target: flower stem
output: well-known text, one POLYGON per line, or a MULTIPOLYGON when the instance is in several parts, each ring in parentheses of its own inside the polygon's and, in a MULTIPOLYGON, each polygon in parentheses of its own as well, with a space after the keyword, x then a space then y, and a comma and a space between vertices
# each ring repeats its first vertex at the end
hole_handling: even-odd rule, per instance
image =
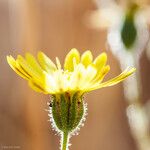
POLYGON ((68 149, 69 135, 67 131, 65 132, 63 132, 62 138, 62 142, 61 145, 62 143, 61 150, 68 150, 68 149))

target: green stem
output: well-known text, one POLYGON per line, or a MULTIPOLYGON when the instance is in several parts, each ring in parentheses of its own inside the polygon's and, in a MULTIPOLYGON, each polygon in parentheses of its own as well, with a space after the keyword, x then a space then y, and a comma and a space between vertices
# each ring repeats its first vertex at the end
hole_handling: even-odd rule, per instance
POLYGON ((62 136, 62 141, 61 145, 62 143, 61 149, 64 150, 68 150, 69 136, 68 132, 64 132, 62 136))

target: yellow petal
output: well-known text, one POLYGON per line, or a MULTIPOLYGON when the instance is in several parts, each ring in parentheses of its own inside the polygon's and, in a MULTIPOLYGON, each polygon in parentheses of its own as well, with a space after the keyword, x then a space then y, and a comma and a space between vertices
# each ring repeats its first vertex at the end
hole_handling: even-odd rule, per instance
POLYGON ((104 78, 109 71, 110 70, 110 66, 108 65, 106 66, 105 66, 99 71, 98 72, 95 79, 93 80, 96 82, 100 83, 104 78))
POLYGON ((39 64, 37 62, 34 56, 29 53, 26 53, 25 57, 27 62, 30 66, 33 70, 34 69, 37 73, 42 74, 43 71, 39 64))
POLYGON ((57 67, 60 71, 61 69, 61 65, 60 61, 58 57, 56 57, 56 61, 57 67))
POLYGON ((100 54, 99 57, 98 55, 94 61, 95 67, 96 65, 97 70, 101 70, 105 65, 107 61, 107 54, 105 53, 100 54))
POLYGON ((38 60, 41 66, 46 72, 51 73, 56 70, 56 65, 52 62, 50 58, 46 56, 43 52, 38 52, 38 60))
POLYGON ((81 58, 81 63, 86 67, 92 63, 93 59, 93 57, 91 51, 87 50, 89 51, 85 51, 82 55, 81 58))
POLYGON ((38 70, 34 68, 31 68, 33 67, 29 64, 28 63, 21 55, 18 55, 17 60, 17 61, 22 68, 33 78, 36 79, 41 80, 42 74, 38 74, 40 73, 36 71, 38 70))
POLYGON ((38 92, 42 93, 41 92, 45 94, 47 94, 47 92, 37 84, 32 81, 27 82, 29 83, 29 85, 34 91, 38 92))
POLYGON ((80 61, 80 55, 77 49, 76 50, 75 48, 71 50, 67 55, 65 59, 64 66, 64 70, 67 70, 71 72, 74 70, 74 61, 75 61, 77 65, 80 61))
POLYGON ((17 60, 19 64, 32 78, 32 80, 35 84, 40 85, 42 86, 40 87, 45 89, 45 72, 41 70, 43 69, 39 68, 37 67, 39 67, 35 59, 30 55, 27 56, 26 54, 26 59, 29 61, 27 62, 22 56, 18 55, 17 60))
POLYGON ((103 83, 100 83, 99 85, 92 87, 89 91, 101 88, 103 87, 112 86, 122 81, 133 73, 134 73, 136 69, 134 68, 130 68, 132 69, 127 68, 126 70, 116 77, 109 80, 103 83))
POLYGON ((20 70, 18 66, 20 65, 18 64, 17 63, 13 57, 11 56, 7 56, 7 61, 10 66, 18 75, 27 80, 29 80, 29 76, 20 70))

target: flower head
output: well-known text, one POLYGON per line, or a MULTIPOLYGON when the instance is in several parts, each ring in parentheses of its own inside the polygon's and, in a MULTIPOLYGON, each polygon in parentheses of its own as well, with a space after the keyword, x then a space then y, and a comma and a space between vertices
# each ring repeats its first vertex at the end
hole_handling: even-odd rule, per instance
POLYGON ((7 56, 7 60, 12 69, 20 76, 28 81, 31 88, 38 92, 42 92, 46 94, 52 94, 51 105, 49 108, 50 121, 52 122, 52 125, 57 132, 60 133, 62 139, 61 142, 61 150, 68 150, 68 144, 70 135, 72 135, 78 132, 80 128, 83 124, 81 123, 85 120, 86 112, 86 104, 84 103, 82 95, 87 92, 104 87, 111 86, 116 84, 123 80, 134 72, 136 68, 127 69, 116 77, 105 82, 102 82, 106 74, 109 72, 110 68, 106 63, 107 59, 107 54, 103 53, 98 56, 93 60, 93 57, 91 51, 86 51, 80 56, 78 50, 72 49, 67 55, 65 59, 64 66, 62 67, 60 62, 58 58, 56 58, 56 64, 51 61, 44 53, 40 52, 38 54, 38 62, 31 54, 27 53, 24 59, 19 54, 16 60, 11 56, 7 56))
POLYGON ((106 53, 103 53, 98 56, 93 60, 93 57, 91 51, 86 51, 80 56, 78 50, 74 49, 72 49, 67 55, 65 59, 64 66, 63 68, 58 58, 56 58, 56 64, 42 52, 39 52, 37 57, 38 61, 29 53, 26 54, 24 59, 21 55, 18 55, 17 59, 16 60, 11 56, 7 56, 7 60, 12 69, 19 75, 23 78, 27 80, 28 80, 30 87, 34 90, 38 92, 42 92, 46 94, 59 94, 67 92, 72 93, 78 92, 83 93, 98 89, 103 87, 115 85, 116 84, 123 80, 130 75, 135 71, 135 67, 130 69, 128 68, 118 76, 112 79, 105 82, 102 82, 105 76, 109 71, 110 69, 109 65, 106 65, 107 57, 106 53))

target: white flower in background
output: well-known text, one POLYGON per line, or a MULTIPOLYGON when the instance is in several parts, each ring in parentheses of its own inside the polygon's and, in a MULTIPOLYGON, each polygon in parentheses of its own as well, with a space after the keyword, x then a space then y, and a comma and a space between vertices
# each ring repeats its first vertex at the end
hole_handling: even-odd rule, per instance
POLYGON ((140 0, 141 1, 133 0, 119 1, 120 3, 115 2, 117 1, 111 0, 96 0, 97 5, 99 9, 92 13, 91 18, 91 25, 97 28, 108 29, 108 33, 107 38, 112 51, 116 56, 116 54, 120 57, 128 55, 128 53, 136 51, 135 55, 138 56, 145 47, 148 41, 149 36, 148 25, 150 21, 149 19, 150 17, 150 7, 148 7, 148 1, 144 0, 146 1, 140 0))
POLYGON ((149 32, 148 25, 150 25, 150 7, 148 4, 148 0, 118 0, 117 2, 113 0, 95 0, 99 9, 93 13, 92 12, 91 19, 91 25, 96 28, 107 29, 108 31, 107 35, 107 39, 110 49, 120 62, 121 67, 122 71, 126 66, 131 65, 137 68, 136 74, 129 79, 124 82, 124 95, 128 101, 129 105, 127 109, 127 115, 131 131, 133 135, 137 142, 137 146, 139 150, 150 150, 150 141, 149 128, 150 120, 145 107, 142 101, 141 94, 141 90, 139 66, 139 61, 140 55, 143 50, 147 49, 147 53, 150 58, 150 41, 148 44, 149 38, 149 32))

